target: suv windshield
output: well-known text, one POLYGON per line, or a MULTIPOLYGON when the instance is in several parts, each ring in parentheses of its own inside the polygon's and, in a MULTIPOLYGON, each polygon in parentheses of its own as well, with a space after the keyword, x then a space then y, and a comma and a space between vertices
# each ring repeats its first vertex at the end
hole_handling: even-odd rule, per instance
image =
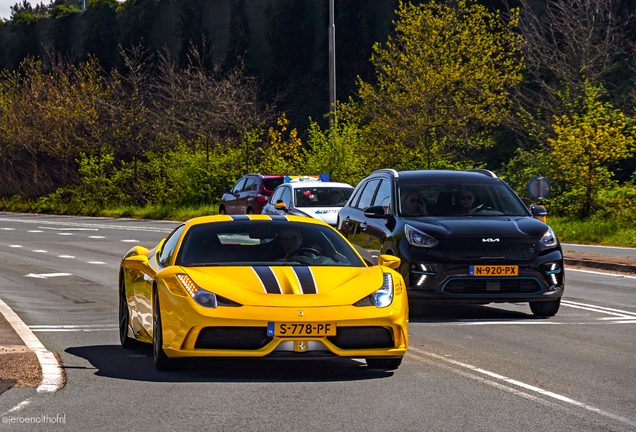
POLYGON ((330 227, 313 224, 294 222, 262 221, 234 221, 209 223, 192 226, 186 233, 176 259, 175 265, 188 266, 250 266, 254 265, 281 266, 299 265, 306 266, 342 266, 365 267, 361 259, 346 241, 330 227))
POLYGON ((343 207, 350 197, 353 191, 353 188, 334 187, 304 187, 294 189, 296 207, 343 207))
POLYGON ((401 182, 398 186, 398 199, 399 213, 404 216, 528 216, 528 211, 518 197, 502 182, 498 181, 476 182, 472 180, 468 183, 457 182, 423 181, 401 182))

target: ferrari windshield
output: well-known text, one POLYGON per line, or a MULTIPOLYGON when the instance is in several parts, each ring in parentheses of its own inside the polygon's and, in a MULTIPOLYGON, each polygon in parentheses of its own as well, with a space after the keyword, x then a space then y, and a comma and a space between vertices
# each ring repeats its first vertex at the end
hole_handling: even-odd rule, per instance
POLYGON ((342 266, 365 267, 364 263, 346 240, 330 227, 307 223, 283 221, 261 221, 246 220, 229 222, 217 222, 195 225, 187 230, 178 252, 175 264, 183 266, 250 266, 254 265, 281 266, 306 265, 317 266, 342 266))
POLYGON ((353 191, 353 188, 341 187, 303 187, 294 189, 295 201, 295 207, 343 207, 350 197, 353 191))
POLYGON ((398 199, 399 213, 404 216, 529 216, 528 210, 514 192, 501 181, 485 181, 481 183, 473 181, 469 183, 430 181, 413 181, 411 182, 401 182, 398 187, 398 199))

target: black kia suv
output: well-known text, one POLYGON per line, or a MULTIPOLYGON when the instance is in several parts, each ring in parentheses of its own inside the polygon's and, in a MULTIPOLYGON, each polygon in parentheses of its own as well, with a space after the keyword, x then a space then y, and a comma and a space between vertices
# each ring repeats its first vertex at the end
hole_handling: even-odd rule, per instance
POLYGON ((492 172, 482 169, 459 171, 426 170, 397 172, 391 169, 383 169, 374 172, 358 184, 351 198, 338 214, 338 230, 351 242, 366 249, 377 249, 383 254, 398 256, 401 260, 400 270, 407 284, 409 301, 476 303, 483 304, 498 302, 529 302, 532 312, 539 316, 552 316, 557 313, 564 290, 564 267, 561 247, 552 229, 538 218, 546 216, 545 208, 537 206, 527 207, 509 186, 492 172))

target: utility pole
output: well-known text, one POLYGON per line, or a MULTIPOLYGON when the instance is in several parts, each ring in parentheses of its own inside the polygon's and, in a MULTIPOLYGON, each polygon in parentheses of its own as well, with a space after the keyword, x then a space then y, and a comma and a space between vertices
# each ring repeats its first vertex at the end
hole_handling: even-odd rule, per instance
POLYGON ((334 11, 334 0, 329 0, 329 112, 330 128, 335 126, 336 116, 336 75, 335 52, 335 34, 334 11))

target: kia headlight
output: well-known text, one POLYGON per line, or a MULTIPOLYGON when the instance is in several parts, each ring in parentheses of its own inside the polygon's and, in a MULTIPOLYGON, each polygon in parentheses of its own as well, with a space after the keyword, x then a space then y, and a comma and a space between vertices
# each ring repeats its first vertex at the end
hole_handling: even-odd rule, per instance
POLYGON ((553 247, 557 246, 558 242, 557 238, 553 230, 549 227, 548 228, 548 229, 541 239, 540 241, 544 246, 549 247, 553 247))
POLYGON ((416 247, 432 248, 438 244, 438 241, 433 237, 407 224, 405 224, 404 232, 407 239, 410 244, 416 247))

